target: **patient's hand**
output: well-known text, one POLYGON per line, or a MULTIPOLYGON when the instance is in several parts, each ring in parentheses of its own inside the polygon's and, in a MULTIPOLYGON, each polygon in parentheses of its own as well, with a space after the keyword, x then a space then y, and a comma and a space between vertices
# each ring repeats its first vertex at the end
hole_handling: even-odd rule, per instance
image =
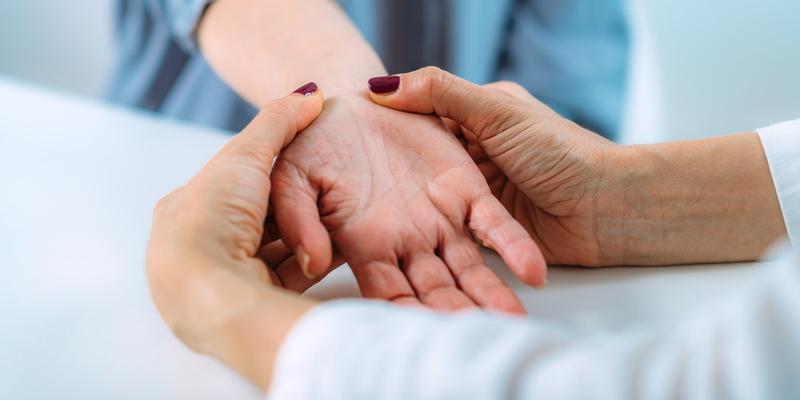
MULTIPOLYGON (((331 241, 351 267, 365 297, 388 299, 399 303, 424 304, 441 309, 456 309, 477 305, 510 312, 525 312, 516 296, 484 263, 472 235, 496 250, 516 275, 529 285, 544 285, 546 268, 542 254, 526 231, 514 220, 492 194, 480 171, 460 144, 436 118, 403 113, 373 104, 365 94, 354 94, 329 100, 322 115, 282 153, 275 166, 271 199, 282 238, 295 254, 309 276, 319 279, 328 271, 333 252, 331 241)), ((290 270, 278 268, 285 287, 303 290, 309 282, 290 270)))

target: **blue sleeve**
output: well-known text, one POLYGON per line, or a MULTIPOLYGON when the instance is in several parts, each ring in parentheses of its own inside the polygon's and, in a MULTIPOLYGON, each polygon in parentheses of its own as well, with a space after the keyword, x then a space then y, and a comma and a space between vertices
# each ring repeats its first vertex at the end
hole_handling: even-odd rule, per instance
POLYGON ((197 49, 196 34, 196 30, 206 9, 214 0, 145 0, 148 8, 155 17, 162 20, 168 27, 175 41, 187 52, 191 52, 197 49))

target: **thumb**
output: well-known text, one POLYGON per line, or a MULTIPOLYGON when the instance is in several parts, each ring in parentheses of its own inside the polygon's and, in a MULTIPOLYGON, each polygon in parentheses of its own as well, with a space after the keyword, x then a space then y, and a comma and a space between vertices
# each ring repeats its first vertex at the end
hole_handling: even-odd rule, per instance
POLYGON ((296 134, 306 128, 320 113, 323 107, 324 96, 315 83, 311 82, 299 88, 290 95, 269 102, 262 107, 254 119, 222 149, 216 158, 221 159, 232 157, 242 157, 255 159, 267 169, 271 169, 274 157, 287 145, 293 140, 296 134))
POLYGON ((434 113, 441 117, 452 119, 460 125, 474 133, 479 141, 483 141, 509 129, 528 117, 527 108, 520 100, 504 92, 480 86, 435 67, 426 67, 419 70, 399 75, 373 78, 369 80, 370 96, 375 103, 399 110, 420 113, 434 113))

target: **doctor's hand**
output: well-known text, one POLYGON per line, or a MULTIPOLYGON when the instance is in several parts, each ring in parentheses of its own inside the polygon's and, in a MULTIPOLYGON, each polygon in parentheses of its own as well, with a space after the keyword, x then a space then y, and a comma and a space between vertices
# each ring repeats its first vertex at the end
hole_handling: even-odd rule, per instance
MULTIPOLYGON (((512 271, 526 283, 536 286, 544 284, 546 269, 544 259, 531 237, 492 194, 477 166, 438 118, 403 113, 373 104, 365 93, 353 93, 328 100, 321 116, 282 153, 275 165, 272 198, 278 229, 288 248, 293 249, 302 270, 317 281, 329 271, 334 250, 338 250, 350 266, 365 297, 384 299, 403 304, 421 304, 446 311, 477 306, 513 313, 524 313, 523 307, 513 292, 485 264, 473 236, 492 245, 512 271)), ((297 272, 296 263, 277 270, 285 288, 301 291, 313 283, 297 272)))
POLYGON ((622 146, 609 141, 559 116, 518 85, 506 82, 478 86, 438 69, 430 67, 399 76, 399 84, 395 91, 370 94, 374 102, 395 109, 427 114, 434 113, 443 118, 452 131, 462 135, 468 151, 482 171, 494 194, 536 240, 549 263, 591 266, 626 265, 660 265, 754 260, 785 231, 766 160, 757 134, 751 132, 693 141, 634 146, 622 146))
POLYGON ((196 351, 216 357, 265 390, 268 386, 272 367, 279 346, 291 327, 315 303, 274 285, 280 281, 260 255, 270 188, 270 172, 275 155, 317 117, 323 106, 323 94, 316 92, 309 95, 294 94, 267 104, 244 130, 233 138, 190 182, 163 198, 155 208, 151 235, 147 253, 147 277, 154 302, 163 318, 179 339, 196 351))
POLYGON ((620 200, 613 176, 620 152, 619 146, 562 118, 516 84, 503 82, 480 87, 436 68, 429 67, 414 72, 400 75, 400 85, 396 91, 386 94, 371 93, 373 102, 395 109, 425 114, 434 113, 442 117, 457 134, 462 135, 469 153, 480 168, 494 194, 535 239, 549 263, 594 266, 618 263, 623 253, 616 240, 617 233, 603 225, 604 212, 619 209, 620 200))

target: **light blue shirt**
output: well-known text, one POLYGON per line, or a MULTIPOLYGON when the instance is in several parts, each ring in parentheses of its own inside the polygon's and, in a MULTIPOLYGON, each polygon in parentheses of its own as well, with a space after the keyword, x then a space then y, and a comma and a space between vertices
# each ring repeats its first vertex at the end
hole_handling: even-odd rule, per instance
MULTIPOLYGON (((393 73, 430 64, 439 65, 478 84, 500 79, 516 81, 564 116, 612 138, 618 130, 628 67, 629 37, 622 0, 402 0, 339 0, 340 4, 385 61, 395 59, 397 63, 387 62, 387 68, 393 73), (403 50, 402 41, 410 31, 423 31, 420 55, 403 50), (392 21, 398 8, 420 18, 416 20, 392 21)), ((117 0, 117 36, 119 47, 118 64, 107 97, 114 101, 155 111, 171 117, 233 131, 240 130, 255 113, 255 109, 228 88, 212 70, 198 51, 194 38, 195 28, 210 0, 117 0)))

